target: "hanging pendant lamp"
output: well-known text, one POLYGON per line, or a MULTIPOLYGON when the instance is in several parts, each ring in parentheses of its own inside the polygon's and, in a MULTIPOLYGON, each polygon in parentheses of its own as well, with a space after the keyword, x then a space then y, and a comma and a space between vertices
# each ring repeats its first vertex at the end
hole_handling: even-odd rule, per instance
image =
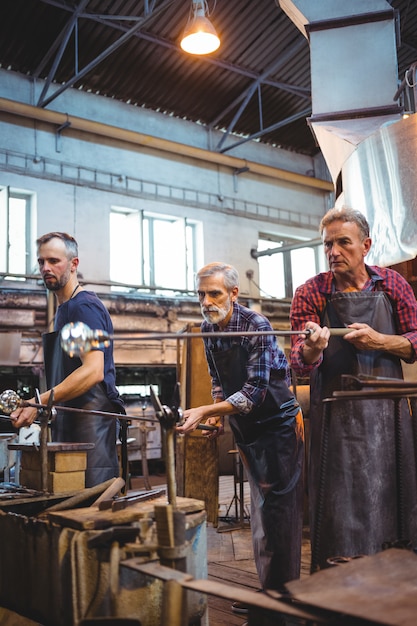
POLYGON ((220 40, 213 25, 205 14, 205 0, 192 0, 192 15, 189 20, 186 27, 180 44, 182 49, 189 54, 201 55, 209 54, 217 49, 220 45, 220 40))

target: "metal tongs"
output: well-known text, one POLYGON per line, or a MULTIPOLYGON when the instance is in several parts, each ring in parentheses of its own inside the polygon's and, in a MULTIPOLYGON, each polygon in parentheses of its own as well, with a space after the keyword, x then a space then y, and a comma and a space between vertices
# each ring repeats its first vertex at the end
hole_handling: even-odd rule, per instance
POLYGON ((333 398, 356 398, 361 396, 382 398, 384 397, 395 398, 408 397, 417 395, 417 383, 412 382, 397 378, 371 376, 360 374, 356 375, 341 375, 342 390, 333 392, 333 398))

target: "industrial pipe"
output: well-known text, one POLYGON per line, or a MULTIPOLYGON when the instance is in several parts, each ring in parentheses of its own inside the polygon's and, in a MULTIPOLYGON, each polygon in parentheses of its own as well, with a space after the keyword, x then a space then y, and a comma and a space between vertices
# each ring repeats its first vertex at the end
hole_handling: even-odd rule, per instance
POLYGON ((0 98, 0 111, 28 119, 48 123, 60 128, 64 124, 72 129, 136 145, 145 146, 153 149, 224 166, 232 169, 249 168, 250 172, 258 175, 328 192, 334 192, 334 186, 331 182, 265 165, 239 158, 226 155, 164 139, 154 137, 126 129, 66 114, 37 107, 5 98, 0 98))

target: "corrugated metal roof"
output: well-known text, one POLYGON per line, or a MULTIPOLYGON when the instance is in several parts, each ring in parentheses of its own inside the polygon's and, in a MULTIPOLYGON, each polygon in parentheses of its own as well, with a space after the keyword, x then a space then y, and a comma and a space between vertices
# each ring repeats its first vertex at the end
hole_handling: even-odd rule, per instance
MULTIPOLYGON (((206 0, 211 19, 222 40, 221 47, 208 57, 194 57, 182 51, 178 43, 190 12, 191 0, 79 0, 73 3, 62 0, 2 0, 0 4, 0 63, 2 67, 51 81, 56 85, 68 85, 205 124, 208 128, 226 129, 241 137, 258 136, 259 140, 312 156, 319 151, 306 120, 311 111, 309 46, 307 41, 274 0, 206 0), (57 55, 62 45, 62 55, 57 55)), ((399 12, 400 35, 398 56, 400 80, 417 57, 417 3, 413 0, 393 0, 389 3, 399 12)), ((39 106, 48 106, 51 90, 48 90, 39 106)), ((228 150, 227 142, 218 149, 228 150)))

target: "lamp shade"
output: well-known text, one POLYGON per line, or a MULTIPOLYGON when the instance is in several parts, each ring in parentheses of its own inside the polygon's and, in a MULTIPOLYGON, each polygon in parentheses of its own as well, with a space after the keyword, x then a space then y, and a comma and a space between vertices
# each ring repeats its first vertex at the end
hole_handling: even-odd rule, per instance
POLYGON ((220 45, 220 40, 214 27, 204 13, 204 9, 198 8, 194 16, 185 29, 181 42, 181 48, 186 52, 192 54, 201 55, 208 54, 216 50, 220 45))

